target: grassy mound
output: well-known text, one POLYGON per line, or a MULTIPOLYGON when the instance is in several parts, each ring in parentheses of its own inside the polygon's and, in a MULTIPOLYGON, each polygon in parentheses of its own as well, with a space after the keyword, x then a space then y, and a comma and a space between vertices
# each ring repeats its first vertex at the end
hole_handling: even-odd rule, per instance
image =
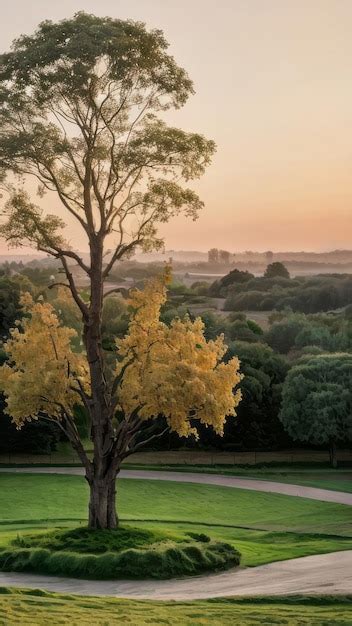
POLYGON ((18 536, 0 552, 0 571, 23 571, 90 579, 120 579, 124 578, 137 579, 167 579, 177 576, 194 575, 206 572, 223 570, 238 565, 240 561, 240 553, 227 543, 211 541, 207 535, 198 535, 194 533, 179 535, 163 532, 126 527, 113 531, 98 531, 81 528, 67 531, 59 530, 51 532, 18 536))
POLYGON ((125 526, 115 531, 103 530, 92 530, 88 528, 80 528, 51 531, 45 533, 35 534, 18 535, 10 544, 22 548, 43 548, 53 551, 64 551, 91 554, 101 554, 107 552, 119 552, 122 550, 132 548, 140 548, 157 543, 168 541, 180 542, 184 539, 183 535, 164 531, 144 529, 125 526))

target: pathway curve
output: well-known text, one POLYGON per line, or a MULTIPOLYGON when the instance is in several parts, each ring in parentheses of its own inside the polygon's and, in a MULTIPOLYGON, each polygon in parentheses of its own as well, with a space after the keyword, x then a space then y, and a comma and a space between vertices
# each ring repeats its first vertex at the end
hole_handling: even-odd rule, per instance
MULTIPOLYGON (((239 568, 218 574, 165 581, 93 581, 20 573, 0 573, 0 586, 8 586, 38 588, 54 592, 142 599, 185 600, 230 596, 274 595, 295 594, 352 594, 352 550, 321 555, 317 555, 273 563, 253 568, 243 569, 239 568)), ((352 505, 352 494, 283 483, 218 475, 194 473, 138 470, 123 470, 119 476, 130 479, 145 479, 197 483, 283 494, 348 505, 352 505)), ((1 468, 0 472, 69 474, 82 475, 82 468, 71 467, 35 467, 31 468, 1 468)))
MULTIPOLYGON (((352 493, 342 492, 312 487, 255 479, 221 475, 200 473, 144 470, 123 470, 119 473, 121 478, 134 479, 141 479, 184 482, 188 482, 200 484, 215 485, 225 487, 245 489, 271 493, 275 493, 335 503, 348 505, 352 506, 352 493)), ((84 468, 76 467, 48 467, 4 468, 0 468, 0 472, 21 473, 44 473, 82 475, 84 468)))
POLYGON ((239 568, 222 573, 183 579, 175 579, 164 581, 93 581, 20 573, 0 573, 0 586, 39 588, 48 591, 93 596, 108 596, 126 598, 158 600, 190 600, 230 596, 279 595, 300 594, 352 594, 352 550, 348 551, 304 557, 246 569, 239 568))

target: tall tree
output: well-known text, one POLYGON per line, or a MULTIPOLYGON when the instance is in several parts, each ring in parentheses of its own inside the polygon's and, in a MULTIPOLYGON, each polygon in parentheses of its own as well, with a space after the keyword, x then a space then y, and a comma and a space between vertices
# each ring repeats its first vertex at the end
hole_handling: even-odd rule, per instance
MULTIPOLYGON (((181 183, 200 176, 208 165, 215 148, 214 143, 201 136, 168 126, 162 117, 167 110, 182 107, 193 90, 191 80, 167 52, 167 44, 160 30, 147 31, 142 23, 116 20, 80 13, 73 18, 56 23, 48 21, 41 23, 34 35, 21 37, 14 42, 12 50, 0 56, 0 180, 4 180, 4 173, 12 173, 2 184, 6 191, 2 234, 10 244, 17 246, 29 244, 61 261, 69 288, 82 316, 83 336, 89 372, 89 384, 76 387, 73 393, 85 404, 92 424, 94 459, 92 464, 84 459, 91 491, 90 526, 114 527, 112 483, 112 456, 122 432, 113 425, 117 402, 117 383, 108 376, 102 341, 103 284, 117 261, 131 254, 139 246, 146 251, 163 245, 157 234, 157 225, 180 213, 195 219, 202 203, 196 193, 181 183), (26 189, 26 182, 30 176, 39 182, 38 194, 55 194, 67 214, 77 222, 88 245, 90 257, 88 261, 65 241, 63 220, 59 215, 46 213, 32 201, 26 189), (73 262, 88 276, 91 299, 87 303, 81 296, 72 271, 73 262)), ((73 425, 72 442, 77 445, 73 425)), ((129 420, 125 415, 125 429, 129 420)))

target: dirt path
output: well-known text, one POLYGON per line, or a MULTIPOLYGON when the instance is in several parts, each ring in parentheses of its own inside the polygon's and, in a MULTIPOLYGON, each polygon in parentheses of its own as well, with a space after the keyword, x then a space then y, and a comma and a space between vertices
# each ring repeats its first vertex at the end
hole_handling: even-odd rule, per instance
MULTIPOLYGON (((185 472, 155 471, 139 470, 122 470, 120 473, 120 478, 171 481, 214 485, 233 488, 237 488, 272 493, 276 493, 293 496, 348 505, 352 506, 352 493, 340 492, 318 488, 270 481, 238 477, 209 474, 185 472)), ((0 468, 0 472, 21 473, 43 473, 83 475, 83 469, 78 467, 33 467, 29 468, 0 468)))
POLYGON ((347 551, 306 557, 279 562, 253 568, 239 569, 213 575, 164 581, 93 581, 20 573, 0 573, 0 586, 39 588, 47 591, 94 596, 111 596, 124 598, 166 600, 190 600, 230 596, 278 595, 299 594, 350 594, 352 590, 352 551, 347 551))

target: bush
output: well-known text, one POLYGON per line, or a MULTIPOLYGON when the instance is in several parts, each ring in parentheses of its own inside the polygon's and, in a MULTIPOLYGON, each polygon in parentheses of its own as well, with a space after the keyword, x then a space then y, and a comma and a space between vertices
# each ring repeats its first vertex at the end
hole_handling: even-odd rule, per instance
POLYGON ((244 282, 234 281, 230 273, 222 279, 212 284, 209 288, 209 295, 220 295, 226 298, 225 310, 281 310, 290 307, 293 311, 307 313, 314 313, 336 309, 350 304, 352 297, 352 276, 344 274, 338 274, 297 277, 291 280, 286 274, 286 269, 282 275, 277 275, 274 267, 274 273, 270 272, 261 277, 252 277, 244 282))
POLYGON ((19 537, 9 546, 0 552, 0 571, 23 571, 91 579, 143 579, 147 578, 166 579, 178 576, 195 575, 208 571, 224 570, 240 564, 240 553, 229 544, 211 541, 206 535, 195 535, 188 539, 192 533, 182 538, 178 537, 174 540, 166 533, 138 529, 127 528, 114 531, 92 531, 85 528, 67 532, 63 531, 19 537), (139 547, 126 547, 134 544, 139 547))

